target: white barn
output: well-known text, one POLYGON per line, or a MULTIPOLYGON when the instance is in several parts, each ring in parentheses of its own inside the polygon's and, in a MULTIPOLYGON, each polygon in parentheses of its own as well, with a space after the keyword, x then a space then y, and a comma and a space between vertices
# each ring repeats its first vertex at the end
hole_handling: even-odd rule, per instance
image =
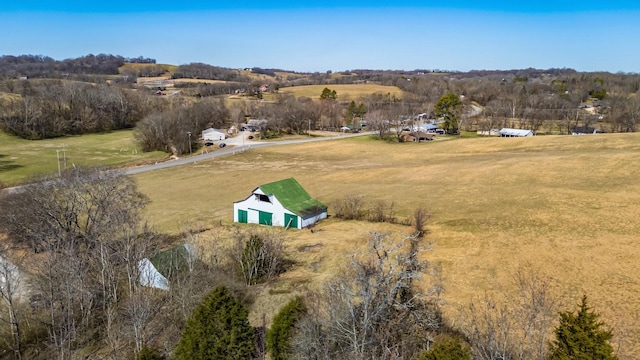
POLYGON ((500 137, 529 137, 534 136, 534 134, 532 130, 519 129, 506 128, 502 128, 499 132, 500 137))
POLYGON ((290 228, 301 229, 312 225, 320 220, 327 218, 327 206, 311 197, 293 177, 262 185, 253 190, 249 196, 243 200, 234 202, 234 222, 243 223, 253 223, 274 226, 280 226, 290 228))
POLYGON ((212 141, 223 140, 227 137, 225 133, 215 129, 211 128, 208 129, 202 131, 202 139, 203 141, 210 140, 212 141))

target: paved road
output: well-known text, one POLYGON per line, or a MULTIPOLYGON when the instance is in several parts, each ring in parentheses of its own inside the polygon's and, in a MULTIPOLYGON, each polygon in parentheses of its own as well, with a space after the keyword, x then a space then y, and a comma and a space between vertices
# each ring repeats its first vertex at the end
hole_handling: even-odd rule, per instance
MULTIPOLYGON (((277 141, 263 142, 245 139, 244 142, 242 136, 247 137, 252 133, 244 133, 239 136, 223 141, 229 146, 221 149, 219 148, 212 152, 163 162, 159 162, 155 164, 123 169, 124 174, 131 175, 161 169, 188 164, 249 150, 262 147, 286 145, 311 142, 335 140, 365 135, 374 134, 374 132, 360 132, 362 133, 346 134, 337 133, 333 136, 313 137, 306 139, 287 140, 277 141)), ((17 186, 3 189, 0 189, 0 194, 4 193, 8 194, 20 192, 23 186, 17 186)))
POLYGON ((359 136, 374 134, 374 132, 363 132, 351 134, 336 134, 335 136, 313 137, 306 139, 301 139, 263 142, 247 139, 243 142, 242 136, 247 136, 251 133, 244 133, 236 137, 228 139, 224 141, 228 146, 211 152, 158 163, 150 165, 124 169, 124 174, 131 175, 161 169, 188 164, 245 151, 257 148, 273 146, 277 146, 313 142, 335 140, 359 136))

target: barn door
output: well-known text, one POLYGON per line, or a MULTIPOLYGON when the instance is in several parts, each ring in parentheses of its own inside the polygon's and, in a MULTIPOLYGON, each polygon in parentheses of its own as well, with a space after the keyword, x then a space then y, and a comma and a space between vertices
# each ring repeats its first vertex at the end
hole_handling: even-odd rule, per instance
POLYGON ((241 223, 247 223, 248 221, 248 212, 245 210, 238 210, 238 222, 241 223))
POLYGON ((284 215, 285 223, 285 227, 289 228, 293 228, 297 229, 298 227, 298 217, 295 215, 293 215, 285 213, 284 215))
POLYGON ((267 212, 259 211, 259 224, 272 226, 272 213, 267 212))

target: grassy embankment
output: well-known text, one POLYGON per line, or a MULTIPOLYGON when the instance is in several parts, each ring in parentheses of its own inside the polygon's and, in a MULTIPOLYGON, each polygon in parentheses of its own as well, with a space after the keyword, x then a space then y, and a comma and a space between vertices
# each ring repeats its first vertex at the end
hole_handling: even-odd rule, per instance
MULTIPOLYGON (((453 322, 457 317, 457 308, 485 295, 515 295, 513 273, 524 264, 541 275, 553 279, 553 294, 562 300, 558 310, 573 309, 582 294, 586 293, 604 321, 614 327, 626 358, 639 356, 640 320, 640 235, 640 182, 639 134, 612 134, 592 136, 550 136, 518 139, 490 138, 465 139, 416 144, 393 144, 364 138, 253 150, 220 159, 138 175, 139 187, 153 200, 146 215, 160 230, 179 233, 187 222, 214 229, 201 235, 204 240, 212 241, 223 230, 216 230, 216 223, 229 224, 232 220, 232 202, 243 199, 259 184, 293 176, 315 197, 330 205, 336 200, 352 194, 362 194, 368 202, 383 200, 394 204, 397 217, 409 217, 415 208, 423 206, 432 214, 429 239, 434 240, 434 251, 426 255, 429 260, 442 265, 445 285, 445 313, 453 322)), ((254 321, 267 312, 267 319, 294 293, 317 287, 347 264, 350 255, 364 250, 370 229, 409 233, 409 227, 329 220, 318 225, 317 232, 287 231, 287 253, 299 264, 277 282, 261 289, 262 294, 251 310, 254 321)))
POLYGON ((94 134, 42 140, 25 140, 0 132, 0 182, 6 185, 15 185, 34 176, 56 173, 58 169, 57 157, 60 157, 60 168, 64 169, 66 156, 66 167, 89 165, 119 166, 133 165, 166 159, 169 155, 159 152, 143 153, 135 142, 132 129, 101 134, 94 134))

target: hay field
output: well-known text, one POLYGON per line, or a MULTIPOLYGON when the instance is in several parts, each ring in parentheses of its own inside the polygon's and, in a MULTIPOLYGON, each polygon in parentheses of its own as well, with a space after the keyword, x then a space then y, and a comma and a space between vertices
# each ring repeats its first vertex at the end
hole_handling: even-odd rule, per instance
POLYGON ((172 74, 178 67, 179 66, 167 64, 157 64, 135 63, 126 63, 118 69, 120 73, 121 73, 127 70, 136 71, 137 71, 142 68, 149 66, 159 66, 163 67, 166 71, 172 74))
MULTIPOLYGON (((478 138, 422 143, 392 144, 363 138, 258 149, 220 159, 138 175, 139 186, 153 201, 148 210, 148 218, 161 230, 179 232, 185 223, 196 222, 206 227, 232 223, 232 201, 241 200, 260 184, 293 176, 315 197, 330 206, 336 200, 355 193, 364 195, 369 200, 394 201, 397 217, 410 216, 415 207, 424 206, 432 213, 429 239, 434 240, 434 251, 428 254, 429 260, 442 264, 445 284, 445 313, 455 322, 458 307, 487 294, 499 296, 514 291, 512 275, 523 263, 553 279, 555 295, 561 296, 564 310, 573 309, 583 293, 589 295, 591 304, 614 329, 621 347, 620 358, 640 358, 640 352, 640 242, 640 134, 609 134, 592 136, 551 136, 527 138, 478 138)), ((271 287, 294 292, 322 281, 338 271, 352 253, 364 250, 369 229, 387 226, 331 219, 319 225, 320 232, 287 231, 288 252, 300 264, 271 287), (300 251, 303 246, 317 245, 309 251, 300 251)), ((285 300, 264 299, 254 306, 253 313, 274 311, 285 300)), ((408 227, 392 226, 391 232, 411 231, 408 227)))
POLYGON ((297 97, 303 96, 312 98, 316 100, 319 99, 323 89, 328 88, 337 92, 338 100, 341 101, 355 100, 360 97, 366 96, 377 93, 385 95, 389 93, 397 97, 402 97, 403 93, 397 86, 388 86, 373 84, 335 84, 333 85, 313 85, 297 86, 280 88, 278 93, 290 93, 297 97))

